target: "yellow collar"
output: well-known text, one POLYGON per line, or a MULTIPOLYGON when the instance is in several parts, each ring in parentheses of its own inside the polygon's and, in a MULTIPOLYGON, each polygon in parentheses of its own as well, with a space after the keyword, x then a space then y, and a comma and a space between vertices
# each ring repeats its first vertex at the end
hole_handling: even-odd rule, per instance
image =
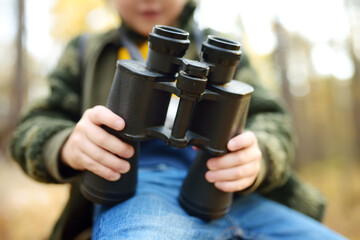
MULTIPOLYGON (((125 47, 121 47, 118 52, 118 59, 120 60, 127 59, 131 59, 130 55, 128 51, 125 47)), ((144 59, 146 59, 148 50, 148 43, 147 41, 145 42, 139 46, 139 50, 144 59)))

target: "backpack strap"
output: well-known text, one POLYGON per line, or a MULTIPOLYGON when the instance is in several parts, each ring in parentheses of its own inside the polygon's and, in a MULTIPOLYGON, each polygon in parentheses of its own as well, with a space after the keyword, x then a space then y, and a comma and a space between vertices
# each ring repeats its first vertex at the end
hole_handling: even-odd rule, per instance
POLYGON ((85 56, 86 46, 88 42, 90 35, 86 33, 85 33, 81 35, 80 34, 78 45, 78 60, 79 70, 81 81, 81 87, 83 84, 84 79, 85 63, 85 56))
MULTIPOLYGON (((85 58, 86 46, 88 42, 90 35, 86 33, 83 34, 79 36, 78 44, 78 48, 77 61, 79 68, 79 80, 80 94, 81 98, 83 99, 84 91, 85 71, 85 58)), ((81 108, 84 110, 83 107, 83 101, 82 99, 81 108)))
POLYGON ((123 27, 120 27, 119 30, 120 43, 127 49, 130 55, 131 59, 144 62, 145 60, 140 52, 138 47, 127 35, 123 27))

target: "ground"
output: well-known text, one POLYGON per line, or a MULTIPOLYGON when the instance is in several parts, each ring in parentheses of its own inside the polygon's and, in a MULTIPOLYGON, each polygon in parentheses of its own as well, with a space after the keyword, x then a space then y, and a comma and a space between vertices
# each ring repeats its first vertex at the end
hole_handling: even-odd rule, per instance
POLYGON ((18 165, 8 160, 0 159, 0 239, 5 240, 37 240, 46 239, 54 223, 58 217, 68 197, 68 186, 64 185, 45 184, 36 182, 27 177, 20 169, 18 165))

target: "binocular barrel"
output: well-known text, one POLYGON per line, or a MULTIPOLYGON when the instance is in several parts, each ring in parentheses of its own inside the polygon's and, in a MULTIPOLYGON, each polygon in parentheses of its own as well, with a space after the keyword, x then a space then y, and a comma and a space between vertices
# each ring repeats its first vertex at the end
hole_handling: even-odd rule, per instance
POLYGON ((210 72, 208 79, 209 83, 219 85, 229 83, 232 79, 241 56, 240 43, 239 43, 222 38, 210 35, 207 39, 202 45, 201 52, 201 61, 213 66, 215 70, 210 72))
POLYGON ((185 54, 189 46, 190 42, 189 37, 189 33, 180 29, 175 28, 166 26, 155 26, 152 31, 149 35, 148 44, 149 42, 149 49, 147 57, 146 66, 150 71, 153 71, 166 74, 168 75, 177 73, 180 67, 179 63, 175 63, 176 59, 182 58, 185 54))
POLYGON ((85 173, 81 188, 83 195, 92 202, 109 205, 117 204, 130 198, 136 192, 139 142, 147 139, 158 138, 162 140, 172 147, 183 148, 189 145, 195 145, 200 149, 193 163, 183 184, 179 197, 180 205, 190 214, 208 220, 219 218, 228 212, 231 206, 233 195, 219 190, 213 184, 206 181, 205 174, 207 170, 206 163, 209 158, 225 154, 227 150, 226 146, 229 139, 242 131, 245 123, 251 95, 253 91, 252 87, 239 81, 232 81, 233 76, 241 55, 240 44, 229 40, 213 36, 209 36, 202 46, 201 61, 194 61, 183 58, 190 43, 188 33, 180 29, 166 26, 155 26, 149 36, 149 49, 146 63, 130 60, 119 60, 107 103, 108 108, 123 118, 126 123, 124 130, 120 132, 104 127, 107 131, 133 146, 135 150, 135 154, 131 159, 127 159, 131 165, 130 172, 123 174, 119 180, 114 182, 108 181, 90 172, 85 173), (173 126, 169 129, 164 126, 170 99, 172 94, 177 95, 180 99, 173 126))

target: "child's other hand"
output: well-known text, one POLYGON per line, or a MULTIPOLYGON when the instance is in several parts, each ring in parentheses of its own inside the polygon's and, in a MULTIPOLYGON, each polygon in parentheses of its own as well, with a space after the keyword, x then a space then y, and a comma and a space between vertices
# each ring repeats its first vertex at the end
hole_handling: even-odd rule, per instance
POLYGON ((130 163, 120 158, 129 158, 133 156, 134 152, 133 147, 122 141, 118 138, 110 134, 100 126, 105 125, 115 130, 121 131, 125 128, 125 123, 123 119, 104 106, 96 106, 87 110, 86 110, 82 117, 65 143, 60 153, 61 161, 76 170, 88 170, 108 180, 113 181, 118 180, 121 174, 130 171, 130 163))
POLYGON ((259 148, 257 139, 253 132, 248 131, 236 136, 229 141, 227 147, 230 152, 222 156, 209 159, 207 163, 208 171, 205 176, 208 181, 214 183, 217 188, 225 192, 234 192, 243 190, 251 186, 254 182, 260 171, 260 162, 262 155, 260 148, 259 148))

